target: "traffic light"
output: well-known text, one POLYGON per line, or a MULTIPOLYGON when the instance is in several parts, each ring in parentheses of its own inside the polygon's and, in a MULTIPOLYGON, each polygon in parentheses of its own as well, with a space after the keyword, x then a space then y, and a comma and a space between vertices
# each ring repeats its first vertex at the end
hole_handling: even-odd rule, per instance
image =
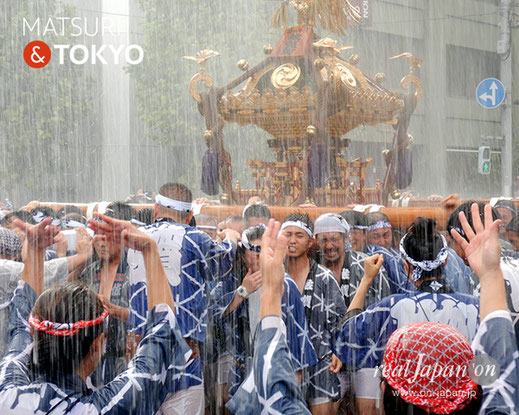
POLYGON ((478 156, 478 173, 486 175, 490 174, 491 166, 491 150, 489 146, 481 146, 479 147, 478 156))

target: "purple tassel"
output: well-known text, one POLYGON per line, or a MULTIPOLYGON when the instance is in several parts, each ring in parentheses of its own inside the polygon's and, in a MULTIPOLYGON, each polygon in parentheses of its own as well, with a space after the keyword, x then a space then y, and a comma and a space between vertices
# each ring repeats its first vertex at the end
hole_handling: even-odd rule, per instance
POLYGON ((313 143, 311 147, 309 155, 308 178, 308 184, 310 189, 321 188, 325 187, 325 185, 329 177, 329 171, 327 147, 326 145, 319 143, 313 143))
POLYGON ((395 162, 395 184, 396 188, 400 189, 404 189, 409 186, 412 182, 413 173, 412 154, 412 150, 409 148, 405 148, 398 151, 395 162))
POLYGON ((218 157, 217 153, 213 152, 208 149, 203 156, 202 165, 201 190, 205 193, 209 195, 217 195, 219 192, 219 164, 218 157))

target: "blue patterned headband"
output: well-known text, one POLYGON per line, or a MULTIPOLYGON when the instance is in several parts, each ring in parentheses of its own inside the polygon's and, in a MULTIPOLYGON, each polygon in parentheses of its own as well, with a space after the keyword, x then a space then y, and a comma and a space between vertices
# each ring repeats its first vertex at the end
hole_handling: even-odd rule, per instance
POLYGON ((434 260, 429 260, 417 261, 410 257, 405 250, 404 246, 404 242, 409 234, 407 234, 401 239, 399 248, 401 253, 406 261, 414 267, 412 275, 412 279, 414 282, 418 281, 421 277, 423 271, 431 271, 439 267, 444 264, 447 258, 448 254, 448 248, 447 243, 443 235, 440 235, 443 243, 443 246, 434 260))
POLYGON ((393 226, 388 221, 382 220, 380 221, 378 221, 371 225, 370 225, 367 227, 368 231, 371 231, 384 228, 390 228, 393 226))

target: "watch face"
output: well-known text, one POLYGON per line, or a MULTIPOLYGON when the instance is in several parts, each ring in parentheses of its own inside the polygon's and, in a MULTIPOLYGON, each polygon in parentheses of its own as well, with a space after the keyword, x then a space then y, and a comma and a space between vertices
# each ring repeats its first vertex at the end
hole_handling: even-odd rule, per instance
POLYGON ((237 290, 238 295, 239 295, 245 298, 248 296, 248 293, 246 289, 244 288, 246 287, 240 286, 237 290))

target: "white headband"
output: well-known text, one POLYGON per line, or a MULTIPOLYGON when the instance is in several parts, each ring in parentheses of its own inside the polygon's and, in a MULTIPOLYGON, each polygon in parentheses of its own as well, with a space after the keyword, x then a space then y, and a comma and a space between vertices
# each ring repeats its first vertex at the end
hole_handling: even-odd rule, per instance
MULTIPOLYGON (((48 217, 41 211, 36 211, 36 212, 32 214, 33 219, 36 224, 38 224, 40 223, 48 217)), ((61 226, 61 222, 59 219, 55 218, 53 218, 50 223, 50 225, 57 226, 61 226)))
POLYGON ((370 225, 367 227, 368 231, 371 231, 384 228, 391 228, 392 226, 389 222, 384 220, 381 220, 376 222, 372 225, 370 225))
POLYGON ((86 227, 87 225, 75 220, 71 219, 62 219, 61 222, 61 224, 63 228, 68 227, 73 228, 86 227))
POLYGON ((191 203, 185 202, 180 201, 169 198, 160 194, 156 194, 155 200, 158 204, 164 207, 178 211, 185 212, 187 213, 191 211, 192 205, 191 203))
POLYGON ((217 226, 203 225, 197 225, 196 227, 200 229, 216 230, 218 229, 217 226))
POLYGON ((281 232, 288 227, 294 226, 299 228, 305 231, 310 237, 311 238, 313 237, 313 233, 309 227, 304 223, 301 221, 286 221, 288 222, 284 222, 281 226, 280 232, 281 232))
POLYGON ((412 265, 413 265, 414 269, 412 274, 412 278, 415 282, 419 280, 423 271, 431 271, 435 269, 444 264, 447 258, 448 254, 448 248, 447 243, 443 235, 440 235, 443 243, 443 246, 434 260, 429 260, 417 261, 410 257, 405 250, 404 246, 404 242, 409 234, 405 234, 402 238, 400 242, 400 251, 406 261, 412 265))

